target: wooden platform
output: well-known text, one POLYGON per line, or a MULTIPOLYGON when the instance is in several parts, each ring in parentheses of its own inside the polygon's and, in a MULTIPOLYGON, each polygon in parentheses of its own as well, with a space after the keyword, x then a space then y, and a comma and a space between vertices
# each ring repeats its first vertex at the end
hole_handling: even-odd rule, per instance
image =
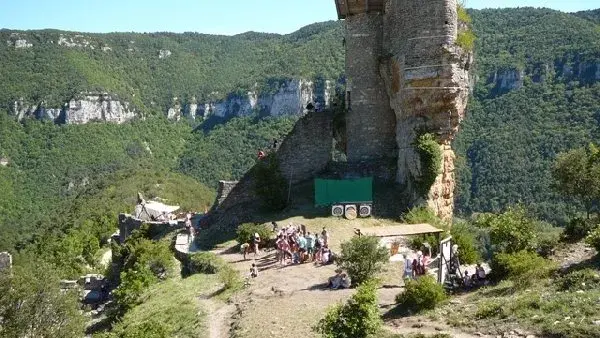
POLYGON ((400 224, 396 226, 385 226, 369 228, 362 231, 363 234, 368 235, 379 237, 391 237, 408 236, 424 234, 438 234, 444 231, 433 226, 429 224, 400 224))

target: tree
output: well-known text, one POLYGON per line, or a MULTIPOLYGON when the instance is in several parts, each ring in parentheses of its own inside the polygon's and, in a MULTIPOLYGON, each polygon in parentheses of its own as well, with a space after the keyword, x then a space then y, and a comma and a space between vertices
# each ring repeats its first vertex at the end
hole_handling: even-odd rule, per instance
POLYGON ((377 299, 376 284, 373 279, 360 285, 354 295, 348 300, 346 304, 339 304, 330 309, 327 313, 325 317, 321 319, 315 329, 319 333, 328 338, 364 338, 377 333, 380 330, 382 323, 379 312, 377 299))
POLYGON ((600 149, 592 143, 586 148, 578 148, 558 155, 552 173, 554 178, 557 182, 557 189, 566 195, 580 200, 584 204, 588 220, 595 203, 600 197, 600 149))
POLYGON ((535 241, 536 237, 535 235, 536 225, 535 221, 527 216, 523 208, 512 208, 500 215, 489 214, 481 215, 476 222, 479 227, 489 231, 490 241, 493 247, 494 253, 513 253, 518 251, 535 249, 536 244, 535 241))
POLYGON ((389 258, 389 253, 387 249, 379 244, 379 238, 372 236, 363 236, 359 237, 354 237, 350 240, 341 244, 341 255, 336 260, 339 267, 347 271, 352 280, 352 284, 360 284, 371 278, 376 274, 381 271, 383 264, 387 262, 389 258))
POLYGON ((7 271, 0 271, 0 321, 0 337, 78 337, 83 336, 84 332, 85 321, 79 310, 78 296, 76 292, 61 292, 58 276, 54 272, 54 267, 41 262, 32 262, 25 265, 18 265, 14 266, 11 273, 7 271))

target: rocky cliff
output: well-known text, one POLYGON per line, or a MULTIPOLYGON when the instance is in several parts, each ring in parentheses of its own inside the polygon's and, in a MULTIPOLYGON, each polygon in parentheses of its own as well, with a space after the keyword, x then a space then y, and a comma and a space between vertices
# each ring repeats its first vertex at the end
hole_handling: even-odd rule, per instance
POLYGON ((458 4, 456 0, 448 0, 423 3, 415 0, 387 1, 387 8, 391 14, 384 19, 388 28, 384 32, 384 43, 387 48, 387 54, 392 56, 382 66, 382 74, 385 78, 391 106, 396 116, 396 139, 399 151, 397 181, 406 187, 414 204, 426 203, 441 219, 451 219, 453 215, 455 179, 454 174, 454 162, 455 156, 451 144, 464 117, 470 88, 469 70, 472 63, 472 53, 456 44, 459 30, 469 30, 458 21, 458 4), (434 134, 439 145, 442 155, 441 170, 426 196, 420 196, 416 186, 425 169, 421 165, 420 155, 415 151, 415 142, 417 135, 425 132, 434 134))
POLYGON ((193 118, 206 118, 213 116, 224 118, 236 116, 246 116, 255 113, 265 116, 274 116, 301 115, 307 113, 309 104, 311 104, 318 110, 329 107, 336 89, 344 80, 335 80, 315 81, 300 79, 288 79, 274 82, 266 89, 260 89, 254 88, 242 94, 238 93, 231 93, 223 100, 207 100, 201 103, 194 97, 184 106, 175 98, 172 106, 167 110, 167 117, 176 120, 183 116, 193 118))
POLYGON ((397 158, 397 168, 396 181, 402 185, 412 204, 428 204, 441 218, 450 219, 453 213, 454 169, 454 155, 451 144, 463 119, 470 87, 469 70, 472 60, 472 53, 458 46, 457 39, 459 29, 468 30, 467 26, 459 27, 457 0, 449 0, 426 2, 415 0, 392 0, 368 2, 385 7, 384 11, 375 10, 360 1, 348 8, 343 0, 337 0, 338 12, 346 21, 346 73, 348 80, 346 96, 349 109, 346 118, 348 145, 348 161, 373 161, 383 158, 397 158), (434 134, 442 154, 441 171, 425 197, 420 193, 423 189, 417 186, 426 169, 421 167, 421 159, 415 148, 416 138, 423 133, 434 134))
POLYGON ((30 117, 38 119, 50 120, 56 123, 75 124, 84 124, 93 121, 97 121, 117 123, 122 123, 130 120, 136 117, 136 113, 130 109, 128 102, 122 102, 114 96, 107 93, 83 93, 69 100, 62 108, 47 108, 45 102, 31 105, 27 103, 22 99, 14 102, 13 109, 13 114, 20 120, 26 117, 30 117))

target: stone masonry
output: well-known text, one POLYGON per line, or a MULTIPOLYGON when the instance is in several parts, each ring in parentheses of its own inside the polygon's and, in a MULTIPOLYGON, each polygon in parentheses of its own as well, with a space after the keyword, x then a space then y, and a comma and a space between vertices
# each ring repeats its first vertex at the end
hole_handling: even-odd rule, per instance
POLYGON ((347 116, 348 160, 373 160, 389 154, 390 150, 397 149, 394 154, 398 162, 396 181, 404 186, 412 204, 428 204, 441 218, 450 219, 453 213, 454 169, 454 154, 451 148, 451 143, 464 116, 469 90, 469 69, 472 62, 472 54, 456 45, 458 25, 456 0, 335 0, 339 16, 346 19, 346 70, 349 86, 346 93, 351 106, 347 116), (429 132, 435 135, 443 153, 442 172, 437 178, 426 197, 416 195, 415 182, 420 175, 420 159, 414 148, 414 142, 419 132, 429 132))
MULTIPOLYGON (((331 156, 333 137, 333 117, 330 111, 311 112, 303 116, 295 125, 293 129, 283 141, 277 151, 277 156, 279 160, 281 173, 287 182, 298 183, 312 178, 327 168, 331 156)), ((242 222, 249 221, 252 217, 252 212, 258 210, 260 204, 254 192, 254 183, 251 170, 239 181, 219 181, 216 201, 209 213, 208 224, 219 223, 233 226, 242 222)))
POLYGON ((380 59, 383 52, 383 20, 382 15, 375 13, 366 13, 346 18, 346 74, 347 78, 346 97, 348 111, 346 115, 347 135, 347 156, 348 162, 357 162, 363 160, 370 160, 387 157, 395 157, 395 137, 396 119, 393 111, 390 106, 384 81, 380 74, 380 59))
MULTIPOLYGON (((402 207, 424 204, 430 206, 442 219, 452 219, 454 203, 454 156, 451 143, 464 116, 470 84, 468 71, 472 62, 472 53, 456 46, 458 30, 457 0, 335 0, 339 18, 345 19, 346 77, 346 152, 348 163, 337 167, 338 174, 345 177, 354 173, 367 173, 385 181, 396 181, 401 187, 397 194, 405 196, 402 207), (415 141, 419 133, 424 132, 434 134, 442 152, 441 172, 425 197, 417 194, 416 183, 422 174, 419 155, 415 152, 415 141), (378 169, 380 163, 390 162, 398 164, 378 169)), ((327 170, 331 158, 333 131, 333 117, 330 112, 310 112, 301 118, 277 151, 283 176, 293 184, 313 178, 327 170)), ((211 210, 209 224, 217 222, 228 226, 247 221, 259 203, 253 193, 252 175, 250 170, 239 182, 221 182, 217 201, 211 210)))

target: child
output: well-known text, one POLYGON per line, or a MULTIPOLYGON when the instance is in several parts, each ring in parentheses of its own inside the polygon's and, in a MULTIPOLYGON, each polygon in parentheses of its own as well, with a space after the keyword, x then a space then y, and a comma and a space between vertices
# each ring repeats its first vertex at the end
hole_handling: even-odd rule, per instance
POLYGON ((255 263, 252 263, 252 266, 250 270, 250 274, 252 278, 254 278, 258 277, 258 269, 255 263))

